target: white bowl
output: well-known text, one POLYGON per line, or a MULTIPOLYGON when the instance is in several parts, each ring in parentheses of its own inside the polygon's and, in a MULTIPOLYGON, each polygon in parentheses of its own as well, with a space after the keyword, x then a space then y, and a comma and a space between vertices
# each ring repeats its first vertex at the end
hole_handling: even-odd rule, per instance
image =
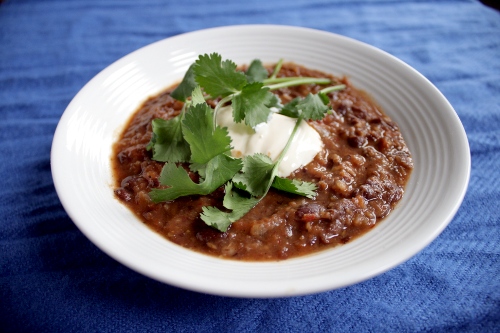
POLYGON ((470 152, 464 129, 455 111, 442 94, 423 76, 400 60, 372 46, 335 34, 304 28, 268 25, 252 25, 216 28, 189 33, 162 40, 133 52, 112 64, 96 76, 74 97, 61 118, 54 137, 51 154, 52 172, 56 190, 65 209, 79 229, 104 252, 125 265, 147 276, 172 285, 205 293, 242 297, 276 297, 309 294, 347 286, 375 276, 402 263, 420 251, 439 235, 454 216, 465 195, 470 173, 470 152), (241 65, 257 58, 270 63, 281 58, 337 75, 348 75, 355 86, 368 92, 400 127, 414 158, 414 168, 403 199, 393 213, 371 231, 348 244, 312 255, 278 262, 242 262, 220 259, 193 252, 170 242, 148 228, 114 197, 110 159, 113 144, 131 115, 144 100, 181 79, 190 64, 201 54, 215 52, 241 65))

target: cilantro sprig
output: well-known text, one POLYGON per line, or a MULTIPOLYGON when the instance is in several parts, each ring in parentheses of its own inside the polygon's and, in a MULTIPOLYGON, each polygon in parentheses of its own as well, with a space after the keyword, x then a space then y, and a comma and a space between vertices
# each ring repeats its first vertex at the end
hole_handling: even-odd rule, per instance
MULTIPOLYGON (((201 218, 206 224, 214 227, 222 231, 226 231, 230 224, 236 221, 242 217, 263 199, 272 186, 276 186, 277 189, 295 194, 302 195, 312 199, 315 195, 316 185, 312 183, 288 179, 277 176, 278 168, 286 153, 300 124, 303 119, 311 119, 308 114, 309 112, 303 112, 300 115, 288 140, 284 148, 275 163, 267 155, 261 154, 256 154, 248 156, 243 159, 243 173, 236 174, 233 178, 233 183, 235 187, 245 190, 252 195, 249 197, 242 193, 234 190, 231 183, 225 188, 226 192, 223 202, 223 206, 229 211, 223 211, 215 207, 203 207, 202 210, 201 218)), ((327 108, 324 104, 321 108, 326 112, 327 108)))
POLYGON ((147 149, 152 151, 152 159, 165 163, 159 178, 162 187, 154 189, 149 193, 153 202, 170 201, 182 196, 209 194, 224 185, 225 195, 221 207, 203 207, 200 217, 207 224, 221 231, 226 231, 230 224, 241 218, 264 198, 271 187, 293 194, 314 198, 316 194, 316 184, 278 176, 278 168, 289 148, 294 136, 302 121, 322 119, 328 110, 329 100, 325 93, 343 89, 343 85, 328 86, 318 94, 310 94, 303 98, 298 98, 283 106, 277 96, 270 91, 280 88, 304 84, 331 84, 330 79, 297 77, 278 78, 277 74, 282 66, 282 60, 279 61, 270 77, 267 70, 259 60, 253 60, 245 73, 239 71, 236 64, 229 60, 223 60, 219 53, 201 55, 188 69, 182 81, 170 95, 176 99, 185 102, 182 110, 179 115, 168 120, 155 119, 152 124, 153 134, 147 149), (275 162, 262 153, 238 158, 231 157, 231 139, 226 128, 219 127, 215 118, 219 109, 228 103, 232 105, 234 122, 243 122, 252 128, 268 120, 273 108, 277 108, 280 113, 297 119, 293 130, 283 150, 275 162), (216 108, 212 108, 204 101, 219 98, 216 108), (189 172, 197 173, 200 178, 199 182, 192 181, 189 172), (189 164, 189 171, 178 163, 189 164))

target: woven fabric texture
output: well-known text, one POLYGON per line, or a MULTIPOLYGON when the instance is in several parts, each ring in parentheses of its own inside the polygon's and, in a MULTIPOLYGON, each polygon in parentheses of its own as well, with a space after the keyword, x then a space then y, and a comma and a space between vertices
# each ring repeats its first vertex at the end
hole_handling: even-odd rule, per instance
POLYGON ((424 1, 414 0, 342 1, 338 0, 214 1, 187 0, 179 1, 57 0, 37 1, 7 0, 0 4, 0 331, 5 332, 494 332, 500 330, 500 167, 500 12, 477 1, 424 1), (452 222, 436 240, 407 262, 377 277, 349 287, 313 295, 279 299, 243 299, 212 296, 184 290, 149 279, 116 262, 96 247, 78 230, 62 207, 55 191, 50 171, 50 150, 55 129, 61 116, 71 99, 91 78, 114 61, 143 46, 182 33, 217 26, 255 23, 278 24, 308 27, 345 35, 373 45, 399 58, 419 71, 438 87, 451 103, 464 125, 471 148, 472 166, 470 184, 463 203, 452 222))

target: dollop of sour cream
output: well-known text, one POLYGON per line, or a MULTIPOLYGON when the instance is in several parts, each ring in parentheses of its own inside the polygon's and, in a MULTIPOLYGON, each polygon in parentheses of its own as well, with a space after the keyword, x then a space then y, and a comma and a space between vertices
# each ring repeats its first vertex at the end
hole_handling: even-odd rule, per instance
MULTIPOLYGON (((232 157, 241 157, 258 153, 265 154, 275 161, 285 146, 292 132, 296 122, 296 119, 281 115, 276 113, 272 113, 269 120, 265 123, 261 123, 253 129, 243 123, 235 123, 233 119, 231 106, 226 106, 219 109, 217 116, 217 124, 221 127, 227 127, 229 135, 232 139, 232 157)), ((278 176, 283 177, 287 177, 295 170, 311 162, 314 158, 323 148, 323 144, 320 136, 317 131, 310 126, 306 121, 302 121, 297 131, 287 152, 278 168, 278 176)))

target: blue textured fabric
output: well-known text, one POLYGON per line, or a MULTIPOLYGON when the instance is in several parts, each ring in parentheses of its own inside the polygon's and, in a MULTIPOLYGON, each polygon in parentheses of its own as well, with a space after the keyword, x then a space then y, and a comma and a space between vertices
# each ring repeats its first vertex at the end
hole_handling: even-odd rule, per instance
POLYGON ((202 1, 118 0, 33 1, 7 0, 0 4, 0 331, 7 332, 334 332, 428 332, 492 332, 500 330, 500 214, 498 207, 500 192, 500 12, 475 1, 403 1, 251 0, 202 1), (382 275, 350 287, 308 296, 279 299, 245 299, 218 297, 187 291, 151 280, 121 265, 96 248, 75 226, 63 209, 55 192, 50 170, 50 148, 57 123, 71 99, 87 81, 115 60, 145 45, 177 34, 215 26, 251 23, 269 23, 309 27, 346 35, 376 46, 402 59, 430 79, 451 102, 463 123, 470 142, 472 161, 471 182, 465 199, 455 218, 435 241, 412 259, 382 275))

